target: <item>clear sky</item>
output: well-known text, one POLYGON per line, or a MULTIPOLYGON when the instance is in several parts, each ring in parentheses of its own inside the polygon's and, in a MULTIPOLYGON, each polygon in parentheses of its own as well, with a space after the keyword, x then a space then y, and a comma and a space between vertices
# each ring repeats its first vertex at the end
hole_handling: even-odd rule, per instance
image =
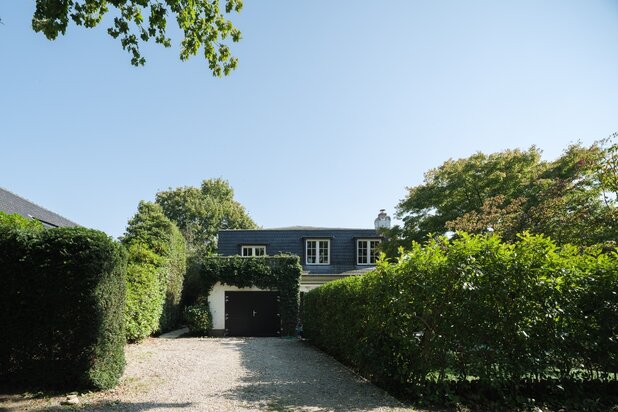
POLYGON ((128 54, 105 31, 107 20, 96 30, 70 26, 65 36, 52 43, 30 29, 34 0, 0 0, 0 185, 85 226, 100 229, 115 237, 121 235, 139 200, 153 200, 156 192, 170 187, 197 185, 205 178, 222 177, 228 180, 257 224, 266 227, 297 225, 349 227, 371 227, 380 207, 392 214, 398 201, 406 195, 405 187, 421 183, 424 172, 450 158, 466 157, 477 151, 490 152, 536 144, 548 159, 556 158, 570 142, 589 144, 618 130, 618 0, 563 1, 364 1, 292 1, 246 0, 242 14, 231 16, 245 38, 232 49, 240 60, 239 69, 226 79, 212 78, 202 57, 180 63, 176 41, 170 50, 153 45, 143 49, 149 62, 142 68, 131 67, 128 54))

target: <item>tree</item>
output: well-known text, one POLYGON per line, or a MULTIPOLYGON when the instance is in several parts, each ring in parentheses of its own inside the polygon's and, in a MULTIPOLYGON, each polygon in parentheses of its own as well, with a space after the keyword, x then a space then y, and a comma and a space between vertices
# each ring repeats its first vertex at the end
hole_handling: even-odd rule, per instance
POLYGON ((155 202, 161 206, 165 215, 179 227, 187 242, 190 252, 203 252, 207 254, 215 253, 216 247, 216 237, 219 229, 252 229, 257 227, 240 203, 234 200, 234 192, 227 181, 220 179, 203 180, 200 188, 192 187, 181 187, 157 193, 155 202))
POLYGON ((242 34, 225 16, 232 12, 240 12, 243 6, 243 0, 225 0, 225 13, 221 8, 221 0, 36 0, 36 8, 33 16, 32 27, 37 32, 41 32, 50 40, 56 39, 59 34, 65 35, 70 20, 77 25, 92 28, 98 25, 110 10, 110 5, 114 10, 113 25, 106 31, 114 38, 119 38, 123 48, 131 54, 131 63, 136 66, 145 64, 145 60, 140 51, 140 43, 153 39, 156 43, 170 48, 172 42, 167 33, 168 18, 173 14, 184 36, 181 42, 180 59, 184 61, 202 50, 212 73, 216 76, 227 75, 237 67, 237 58, 231 55, 229 46, 223 42, 231 38, 232 42, 238 42, 242 34))
POLYGON ((397 205, 397 217, 403 220, 403 226, 396 226, 387 234, 391 241, 385 244, 385 250, 392 256, 398 245, 407 245, 412 241, 424 241, 432 234, 443 234, 448 231, 466 231, 472 233, 495 232, 507 241, 515 241, 519 232, 527 231, 548 235, 560 244, 569 243, 588 245, 615 240, 618 236, 618 212, 615 193, 616 171, 616 144, 610 144, 615 136, 587 147, 570 145, 559 158, 551 162, 541 160, 541 151, 534 146, 525 151, 509 150, 488 155, 477 153, 465 159, 449 160, 437 168, 426 172, 423 184, 409 188, 407 196, 397 205))

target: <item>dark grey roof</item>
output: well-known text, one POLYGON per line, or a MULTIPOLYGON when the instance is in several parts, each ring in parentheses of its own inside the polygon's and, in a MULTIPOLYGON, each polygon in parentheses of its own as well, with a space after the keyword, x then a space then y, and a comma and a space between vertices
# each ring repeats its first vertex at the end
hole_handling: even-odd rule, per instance
POLYGON ((281 229, 231 230, 221 230, 218 234, 218 253, 223 256, 237 255, 241 253, 242 245, 265 245, 267 255, 275 255, 279 253, 289 253, 297 255, 301 258, 301 264, 306 274, 317 275, 357 274, 372 269, 372 266, 357 265, 357 239, 364 239, 381 238, 375 229, 357 229, 319 228, 300 226, 281 229), (306 240, 311 238, 326 238, 330 240, 330 253, 328 265, 313 265, 305 263, 306 240))
POLYGON ((245 231, 249 232, 254 231, 361 231, 372 230, 374 229, 360 228, 341 228, 325 227, 303 226, 291 226, 287 227, 271 228, 249 229, 223 229, 219 231, 245 231))
POLYGON ((5 189, 0 187, 0 211, 9 214, 18 214, 26 218, 32 218, 41 221, 45 227, 65 227, 78 226, 78 224, 67 219, 38 205, 5 189))

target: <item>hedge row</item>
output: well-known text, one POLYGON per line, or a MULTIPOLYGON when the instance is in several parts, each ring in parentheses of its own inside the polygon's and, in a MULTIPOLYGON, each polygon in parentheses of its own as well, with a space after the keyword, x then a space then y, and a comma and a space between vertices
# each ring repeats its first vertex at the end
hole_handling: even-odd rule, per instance
POLYGON ((362 277, 352 277, 326 284, 306 294, 304 313, 304 333, 314 344, 354 367, 373 380, 399 390, 455 379, 464 382, 471 379, 483 383, 512 387, 523 380, 568 379, 608 379, 618 371, 618 254, 591 250, 581 251, 571 246, 557 247, 546 237, 525 235, 515 244, 502 244, 498 238, 459 234, 456 240, 438 239, 423 246, 416 244, 393 264, 382 262, 373 272, 362 277))
POLYGON ((4 384, 109 388, 116 384, 124 369, 124 339, 123 316, 125 300, 125 276, 126 254, 120 245, 101 232, 82 228, 63 228, 44 230, 21 229, 7 225, 0 225, 0 382, 4 384))
POLYGON ((125 317, 127 341, 138 341, 156 332, 165 332, 176 327, 181 318, 180 302, 186 269, 186 247, 184 238, 176 225, 167 218, 159 205, 148 202, 140 202, 136 215, 130 220, 122 242, 127 247, 129 254, 127 273, 127 307, 125 317))

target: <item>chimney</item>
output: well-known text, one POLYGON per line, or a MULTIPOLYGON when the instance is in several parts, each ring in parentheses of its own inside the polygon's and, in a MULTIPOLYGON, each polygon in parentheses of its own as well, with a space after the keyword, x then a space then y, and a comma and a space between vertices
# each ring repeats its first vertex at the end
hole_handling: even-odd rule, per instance
POLYGON ((374 222, 375 228, 376 230, 385 229, 390 229, 391 220, 389 216, 386 214, 385 209, 381 209, 380 212, 374 222))

